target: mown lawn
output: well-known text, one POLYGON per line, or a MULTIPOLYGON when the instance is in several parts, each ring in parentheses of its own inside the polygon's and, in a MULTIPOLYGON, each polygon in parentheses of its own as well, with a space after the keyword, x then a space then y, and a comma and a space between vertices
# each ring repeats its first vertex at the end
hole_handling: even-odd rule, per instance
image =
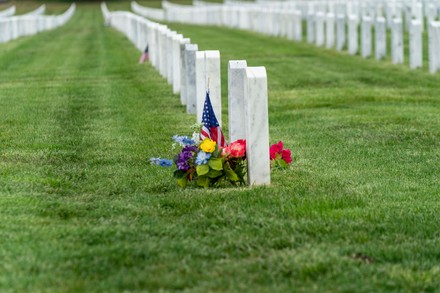
MULTIPOLYGON (((178 189, 170 170, 148 165, 146 160, 152 156, 173 157, 170 138, 175 134, 188 134, 195 117, 187 115, 169 86, 150 65, 137 65, 139 53, 120 33, 103 25, 98 4, 79 4, 77 14, 65 27, 33 37, 25 37, 0 46, 0 292, 99 292, 140 291, 317 292, 440 291, 440 75, 431 75, 424 70, 411 71, 406 67, 346 55, 308 45, 236 30, 178 25, 171 26, 200 45, 200 49, 220 49, 222 58, 223 93, 226 98, 227 60, 246 59, 250 66, 266 66, 268 75, 271 142, 283 141, 294 153, 294 163, 288 170, 272 172, 272 186, 256 188, 178 189)), ((224 97, 224 122, 227 126, 227 101, 224 97)))

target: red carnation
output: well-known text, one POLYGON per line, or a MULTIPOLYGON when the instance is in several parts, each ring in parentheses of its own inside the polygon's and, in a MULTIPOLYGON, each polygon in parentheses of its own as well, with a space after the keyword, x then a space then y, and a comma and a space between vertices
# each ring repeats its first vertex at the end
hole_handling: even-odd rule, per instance
POLYGON ((273 144, 270 148, 270 158, 271 160, 275 160, 277 158, 277 154, 280 154, 283 149, 283 145, 282 141, 280 141, 276 144, 273 144))
POLYGON ((277 162, 278 164, 282 162, 279 161, 281 160, 285 162, 285 164, 290 164, 292 161, 291 155, 291 151, 288 149, 284 149, 284 147, 282 141, 279 141, 278 143, 271 146, 270 149, 270 160, 277 162))
POLYGON ((283 151, 282 149, 281 156, 282 154, 282 159, 288 164, 290 164, 292 162, 291 153, 290 149, 284 149, 283 151))

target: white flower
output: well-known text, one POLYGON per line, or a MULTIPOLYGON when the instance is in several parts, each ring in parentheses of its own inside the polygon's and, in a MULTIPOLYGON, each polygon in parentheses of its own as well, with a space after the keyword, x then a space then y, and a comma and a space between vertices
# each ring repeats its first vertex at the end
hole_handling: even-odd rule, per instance
POLYGON ((193 140, 196 146, 200 145, 201 141, 200 138, 200 134, 198 132, 194 132, 192 136, 192 140, 193 140))

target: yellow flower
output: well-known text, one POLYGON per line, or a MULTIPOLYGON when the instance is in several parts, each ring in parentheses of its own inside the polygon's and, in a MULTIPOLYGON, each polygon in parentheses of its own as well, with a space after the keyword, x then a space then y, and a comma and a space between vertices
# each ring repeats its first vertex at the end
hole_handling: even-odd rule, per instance
POLYGON ((208 138, 207 138, 205 139, 204 139, 200 146, 200 147, 203 151, 207 153, 211 153, 215 151, 216 143, 216 142, 208 138))

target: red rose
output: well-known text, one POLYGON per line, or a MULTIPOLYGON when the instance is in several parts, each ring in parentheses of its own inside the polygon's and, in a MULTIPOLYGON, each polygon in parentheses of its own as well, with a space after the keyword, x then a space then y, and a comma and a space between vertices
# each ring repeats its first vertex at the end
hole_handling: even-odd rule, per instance
POLYGON ((237 158, 244 157, 246 153, 246 141, 244 140, 238 140, 230 144, 229 148, 231 157, 237 158))

